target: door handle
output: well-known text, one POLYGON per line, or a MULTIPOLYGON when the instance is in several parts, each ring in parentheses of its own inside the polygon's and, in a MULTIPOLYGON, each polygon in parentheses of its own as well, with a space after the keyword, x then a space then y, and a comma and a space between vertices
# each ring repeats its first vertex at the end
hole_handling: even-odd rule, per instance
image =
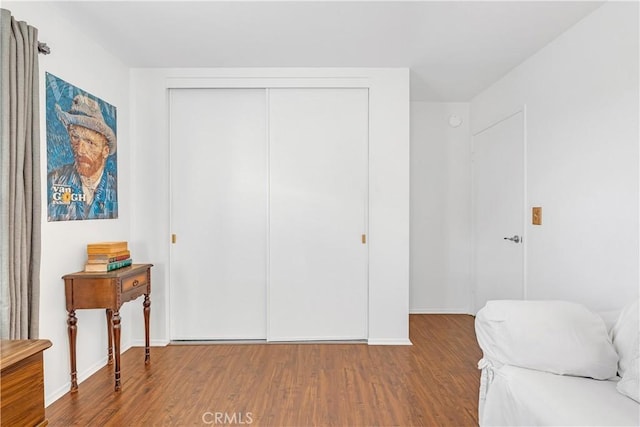
POLYGON ((521 240, 520 236, 516 235, 512 236, 514 237, 504 237, 504 240, 509 240, 515 243, 519 243, 521 240))

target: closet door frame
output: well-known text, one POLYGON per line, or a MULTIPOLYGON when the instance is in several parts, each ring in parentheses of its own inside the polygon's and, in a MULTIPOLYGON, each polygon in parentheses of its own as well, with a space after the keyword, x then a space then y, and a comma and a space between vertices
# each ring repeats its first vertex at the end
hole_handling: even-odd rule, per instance
MULTIPOLYGON (((352 78, 341 82, 333 80, 321 79, 306 82, 302 84, 298 82, 285 83, 281 81, 270 81, 271 85, 266 81, 259 82, 252 79, 237 81, 223 81, 211 82, 204 85, 200 82, 194 82, 190 80, 170 85, 167 89, 167 98, 172 90, 181 89, 255 89, 266 90, 265 107, 267 126, 267 131, 265 136, 267 143, 267 154, 269 150, 269 95, 271 89, 361 89, 369 91, 367 85, 362 82, 355 82, 352 78)), ((270 253, 269 249, 270 241, 269 227, 267 227, 266 246, 266 259, 267 273, 265 278, 266 284, 266 320, 266 339, 271 338, 270 323, 271 314, 270 299, 270 253)), ((172 286, 176 286, 172 282, 172 251, 169 250, 169 280, 167 316, 167 330, 172 332, 171 323, 172 314, 171 305, 172 286)), ((171 212, 173 205, 174 196, 172 192, 173 182, 172 171, 170 167, 170 178, 169 194, 170 206, 169 221, 172 225, 174 219, 171 212)), ((364 303, 367 307, 364 320, 367 330, 366 336, 368 339, 369 319, 369 303, 368 299, 369 289, 368 272, 366 282, 367 292, 367 299, 364 303)), ((368 225, 369 199, 368 190, 364 196, 367 203, 365 211, 365 240, 369 235, 368 225)), ((369 158, 362 159, 367 165, 367 175, 368 175, 369 158)), ((365 269, 368 271, 368 243, 365 269)), ((168 114, 169 122, 171 121, 170 110, 168 114)), ((171 140, 169 144, 170 150, 172 145, 171 140)), ((267 172, 270 166, 267 162, 267 172)), ((270 219, 267 215, 267 224, 270 219)))
MULTIPOLYGON (((364 88, 369 90, 369 148, 368 169, 369 183, 368 206, 369 217, 367 245, 369 263, 368 270, 368 345, 411 345, 409 338, 409 108, 410 72, 406 68, 168 68, 154 70, 136 69, 132 71, 135 123, 132 134, 138 141, 133 157, 160 152, 160 163, 168 165, 168 123, 168 89, 186 88, 364 88)), ((135 182, 135 191, 144 194, 157 193, 159 184, 167 189, 159 192, 168 195, 148 204, 143 204, 134 218, 134 236, 146 244, 146 256, 155 261, 158 267, 155 275, 156 291, 152 341, 164 346, 169 342, 170 318, 170 259, 169 176, 162 167, 142 163, 139 168, 144 177, 135 182), (143 219, 155 215, 155 220, 150 222, 143 219)))

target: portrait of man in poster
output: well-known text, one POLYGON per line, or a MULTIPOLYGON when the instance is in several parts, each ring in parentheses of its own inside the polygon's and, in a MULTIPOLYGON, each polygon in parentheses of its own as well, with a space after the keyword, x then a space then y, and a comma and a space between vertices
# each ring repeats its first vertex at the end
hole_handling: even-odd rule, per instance
POLYGON ((117 145, 115 108, 50 74, 47 74, 47 168, 48 220, 53 221, 118 218, 116 151, 117 145))

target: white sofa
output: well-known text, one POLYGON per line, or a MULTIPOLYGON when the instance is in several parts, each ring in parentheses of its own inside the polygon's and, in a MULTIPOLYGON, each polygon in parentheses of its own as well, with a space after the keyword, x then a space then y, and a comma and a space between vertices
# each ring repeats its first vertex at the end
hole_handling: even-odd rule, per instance
POLYGON ((484 354, 477 366, 482 370, 479 403, 479 425, 484 426, 640 426, 640 387, 638 376, 640 357, 638 300, 626 307, 614 318, 593 313, 580 304, 561 301, 490 301, 476 315, 475 325, 478 342, 484 354))

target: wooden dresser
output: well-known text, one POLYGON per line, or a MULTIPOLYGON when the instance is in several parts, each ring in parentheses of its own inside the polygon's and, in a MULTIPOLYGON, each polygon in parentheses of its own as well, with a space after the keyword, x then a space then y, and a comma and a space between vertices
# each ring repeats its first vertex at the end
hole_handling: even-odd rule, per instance
POLYGON ((1 362, 0 360, 1 373, 0 386, 1 390, 0 403, 0 426, 44 426, 48 423, 45 417, 44 392, 43 351, 53 344, 48 340, 1 340, 0 344, 1 362))

